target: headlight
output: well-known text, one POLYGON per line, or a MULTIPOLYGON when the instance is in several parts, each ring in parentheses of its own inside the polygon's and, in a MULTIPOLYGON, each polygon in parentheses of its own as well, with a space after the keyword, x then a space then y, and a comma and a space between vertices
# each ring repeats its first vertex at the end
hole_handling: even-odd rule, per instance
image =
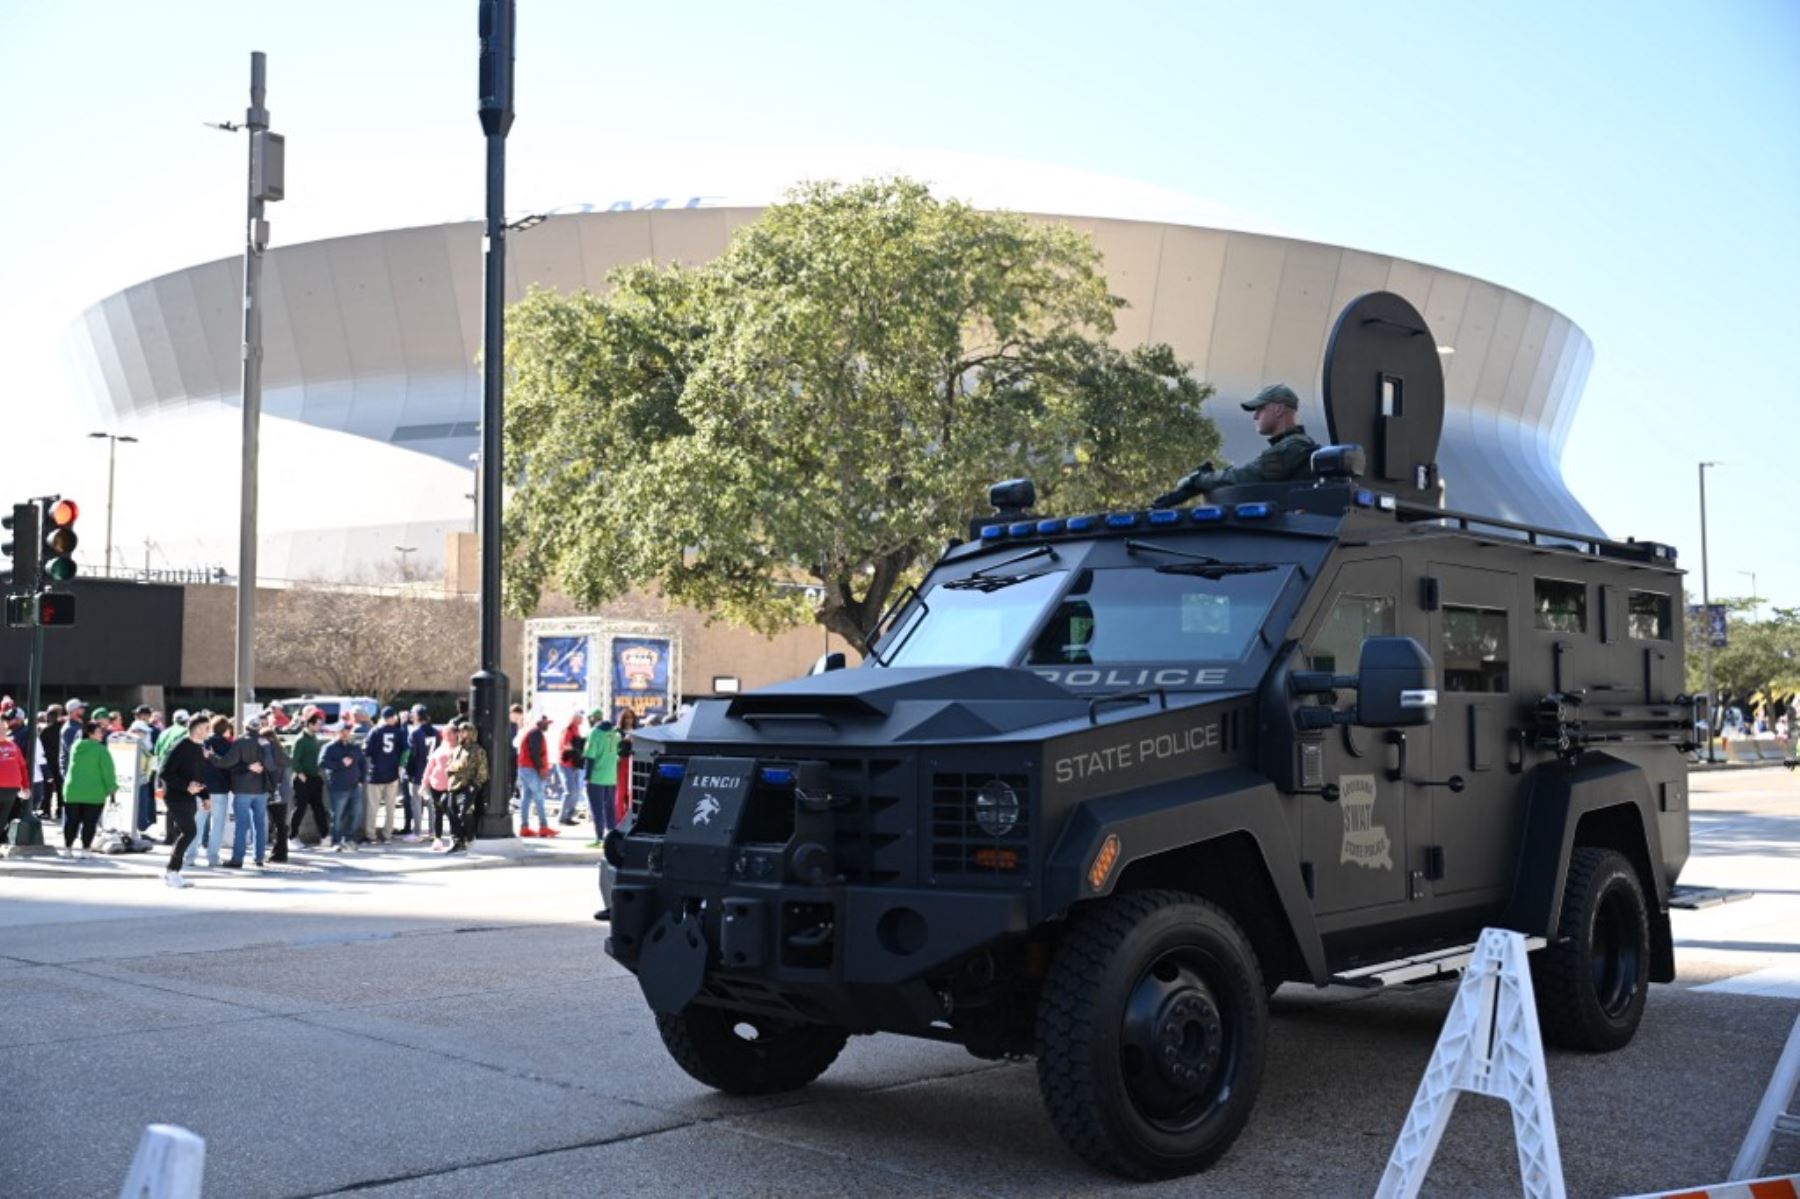
POLYGON ((1000 780, 990 780, 979 789, 974 800, 976 822, 983 832, 995 837, 1004 836, 1013 830, 1019 818, 1019 798, 1013 788, 1000 780))

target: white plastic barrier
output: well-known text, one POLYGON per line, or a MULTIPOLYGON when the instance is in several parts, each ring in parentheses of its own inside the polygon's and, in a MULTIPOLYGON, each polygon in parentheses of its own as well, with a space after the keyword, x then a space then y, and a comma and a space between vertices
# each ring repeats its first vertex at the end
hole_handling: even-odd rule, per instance
POLYGON ((1411 1199, 1418 1194, 1460 1092, 1500 1098, 1510 1104, 1523 1191, 1531 1199, 1565 1199, 1564 1184, 1524 938, 1520 933, 1489 928, 1483 931, 1377 1191, 1377 1199, 1411 1199))
POLYGON ((199 1199, 202 1187, 205 1152, 205 1139, 181 1127, 162 1124, 153 1124, 146 1127, 134 1156, 128 1176, 120 1192, 120 1199, 199 1199))

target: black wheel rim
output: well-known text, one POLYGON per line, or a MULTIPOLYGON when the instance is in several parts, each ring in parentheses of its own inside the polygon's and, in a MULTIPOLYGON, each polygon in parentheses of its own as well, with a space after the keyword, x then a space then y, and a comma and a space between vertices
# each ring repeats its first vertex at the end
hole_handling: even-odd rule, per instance
POLYGON ((1230 1098, 1241 1058, 1239 1042, 1244 1022, 1227 975, 1213 959, 1195 949, 1183 947, 1165 951, 1138 977, 1125 1003, 1120 1040, 1120 1064, 1127 1094, 1138 1115, 1161 1132, 1179 1134, 1198 1128, 1230 1098))
POLYGON ((1618 1019, 1628 1012, 1637 997, 1642 951, 1638 910, 1626 888, 1612 887, 1604 893, 1598 906, 1592 940, 1590 965, 1595 996, 1602 1011, 1609 1018, 1618 1019))

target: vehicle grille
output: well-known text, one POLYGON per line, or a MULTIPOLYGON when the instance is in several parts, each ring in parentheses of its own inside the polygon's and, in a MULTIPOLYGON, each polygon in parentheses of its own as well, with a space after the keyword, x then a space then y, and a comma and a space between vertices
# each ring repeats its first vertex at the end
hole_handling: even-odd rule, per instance
POLYGON ((840 874, 851 884, 877 884, 898 882, 916 874, 916 852, 908 799, 915 785, 911 759, 897 758, 826 759, 831 774, 831 794, 843 803, 832 808, 833 850, 840 874))
POLYGON ((931 818, 932 837, 930 861, 933 881, 954 878, 960 881, 1002 880, 1015 882, 1029 877, 1032 807, 1025 775, 973 772, 935 774, 932 779, 931 818), (982 786, 997 779, 1011 787, 1019 797, 1018 822, 1003 836, 995 837, 982 830, 976 821, 975 798, 982 786))

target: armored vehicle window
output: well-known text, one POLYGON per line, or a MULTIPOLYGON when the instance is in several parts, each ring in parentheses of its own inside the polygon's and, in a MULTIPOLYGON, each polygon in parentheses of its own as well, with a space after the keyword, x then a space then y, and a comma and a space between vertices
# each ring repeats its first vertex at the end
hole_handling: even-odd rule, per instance
POLYGON ((1008 665, 1048 604, 1067 579, 1065 570, 1015 579, 1009 576, 1004 585, 993 588, 936 586, 903 619, 885 652, 888 666, 979 665, 1008 665))
POLYGON ((1391 598, 1345 594, 1336 599, 1310 650, 1311 670, 1338 673, 1354 673, 1359 669, 1362 644, 1366 637, 1392 635, 1395 631, 1394 602, 1391 598))
POLYGON ((1440 667, 1444 690, 1452 692, 1498 693, 1508 691, 1509 636, 1506 610, 1445 605, 1442 614, 1442 655, 1440 667))
POLYGON ((1672 601, 1668 594, 1631 590, 1628 596, 1627 626, 1630 638, 1649 640, 1667 640, 1671 639, 1672 615, 1672 601))
POLYGON ((1033 642, 1026 665, 1100 664, 1165 661, 1237 661, 1259 630, 1286 577, 1287 568, 1213 577, 1130 568, 1110 568, 1082 572, 1033 642))
POLYGON ((1585 583, 1539 578, 1534 580, 1535 592, 1535 628, 1559 632, 1581 633, 1586 631, 1587 588, 1585 583))

